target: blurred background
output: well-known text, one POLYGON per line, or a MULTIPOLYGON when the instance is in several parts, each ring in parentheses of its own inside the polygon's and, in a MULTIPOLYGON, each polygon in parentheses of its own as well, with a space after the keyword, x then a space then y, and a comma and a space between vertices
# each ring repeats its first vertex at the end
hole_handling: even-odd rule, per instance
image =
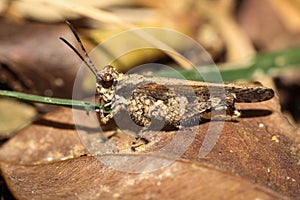
MULTIPOLYGON (((120 32, 140 27, 159 27, 173 29, 189 36, 201 44, 219 67, 224 81, 241 81, 245 82, 256 81, 262 82, 265 86, 273 88, 278 94, 283 112, 294 126, 298 126, 300 122, 300 70, 300 0, 173 0, 150 1, 146 0, 88 0, 84 1, 76 0, 0 0, 0 89, 16 91, 44 96, 71 99, 74 81, 78 70, 82 63, 80 59, 64 44, 58 38, 63 37, 73 44, 77 44, 65 21, 69 20, 76 28, 86 47, 88 52, 101 42, 120 32)), ((0 97, 0 138, 8 138, 18 130, 54 107, 35 105, 0 97)), ((137 52, 123 56, 116 64, 119 71, 124 72, 135 66, 153 61, 174 66, 168 57, 155 51, 137 52)), ((89 72, 76 78, 82 86, 82 92, 87 91, 96 83, 89 72)), ((130 44, 130 39, 124 39, 124 42, 113 44, 112 49, 118 49, 130 44)), ((178 51, 182 53, 189 50, 184 49, 184 45, 178 44, 178 51)), ((109 56, 109 49, 105 49, 106 52, 109 56)))

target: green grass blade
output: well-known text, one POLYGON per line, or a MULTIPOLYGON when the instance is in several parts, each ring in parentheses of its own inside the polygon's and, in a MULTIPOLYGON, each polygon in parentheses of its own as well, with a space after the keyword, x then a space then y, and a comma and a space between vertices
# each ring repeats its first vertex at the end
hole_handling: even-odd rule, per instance
MULTIPOLYGON (((223 81, 227 82, 239 80, 251 80, 255 79, 256 73, 263 73, 272 76, 280 74, 284 70, 295 68, 300 68, 300 47, 296 47, 280 51, 267 53, 259 53, 255 56, 246 62, 242 63, 228 63, 223 66, 220 66, 219 71, 223 81)), ((215 68, 208 66, 201 67, 196 67, 196 69, 186 70, 188 69, 176 69, 176 72, 172 71, 165 71, 154 73, 155 76, 169 77, 174 78, 183 78, 191 80, 199 81, 203 81, 203 77, 207 77, 216 75, 215 68), (201 75, 198 73, 201 72, 201 75)))
POLYGON ((0 96, 2 96, 14 98, 27 101, 38 103, 48 104, 73 108, 75 109, 84 110, 88 112, 94 111, 98 109, 104 110, 104 112, 110 112, 106 110, 101 106, 102 105, 92 102, 88 102, 77 100, 73 100, 57 98, 44 97, 36 95, 28 94, 12 91, 0 90, 0 96))

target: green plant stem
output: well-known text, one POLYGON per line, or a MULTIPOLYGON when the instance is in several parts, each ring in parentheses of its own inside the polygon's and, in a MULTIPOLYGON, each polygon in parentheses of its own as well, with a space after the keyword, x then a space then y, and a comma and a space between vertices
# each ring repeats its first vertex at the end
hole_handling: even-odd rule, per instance
POLYGON ((157 76, 176 78, 183 78, 196 81, 204 81, 202 77, 212 77, 216 75, 216 73, 220 73, 223 81, 228 82, 239 80, 251 80, 255 79, 257 74, 265 74, 269 76, 277 75, 281 73, 285 70, 295 68, 300 68, 300 47, 295 47, 288 49, 274 52, 266 53, 259 53, 252 58, 244 62, 232 63, 225 64, 220 66, 218 71, 216 71, 214 66, 209 66, 197 67, 193 69, 189 70, 185 69, 176 69, 176 72, 172 71, 163 71, 155 73, 154 75, 157 76))
MULTIPOLYGON (((75 109, 84 110, 88 112, 94 111, 98 109, 104 110, 104 108, 99 104, 91 102, 86 102, 77 100, 73 100, 48 97, 44 97, 36 95, 28 94, 12 91, 0 90, 0 96, 10 97, 22 100, 38 103, 49 104, 53 105, 66 107, 70 107, 75 109)), ((106 111, 104 112, 108 112, 110 111, 106 111)))

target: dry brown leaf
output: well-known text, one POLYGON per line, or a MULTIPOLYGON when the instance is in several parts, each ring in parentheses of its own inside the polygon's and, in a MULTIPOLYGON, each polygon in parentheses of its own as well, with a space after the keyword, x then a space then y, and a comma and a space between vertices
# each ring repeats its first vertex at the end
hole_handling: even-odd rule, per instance
POLYGON ((37 115, 36 109, 34 109, 34 107, 24 103, 20 103, 20 102, 15 100, 3 98, 0 98, 0 114, 1 112, 0 119, 0 139, 6 138, 10 137, 10 134, 14 133, 22 128, 23 128, 31 123, 37 115))
POLYGON ((30 23, 16 24, 10 23, 4 20, 1 20, 0 25, 0 29, 5 31, 1 32, 0 37, 1 46, 0 49, 0 61, 1 65, 0 69, 1 79, 1 83, 14 90, 29 93, 38 94, 44 96, 52 96, 64 98, 70 98, 72 95, 72 89, 76 74, 81 64, 81 62, 67 46, 59 40, 59 37, 66 37, 70 42, 74 41, 73 35, 65 24, 57 25, 48 25, 36 23, 30 23))
MULTIPOLYGON (((69 198, 79 197, 85 199, 96 198, 100 199, 117 198, 129 199, 152 198, 185 198, 194 199, 198 198, 215 199, 241 198, 250 199, 254 198, 273 199, 293 198, 298 199, 300 195, 299 136, 282 115, 276 98, 267 102, 254 104, 240 104, 239 107, 242 111, 243 117, 236 122, 225 122, 222 132, 216 144, 210 153, 205 157, 199 157, 199 153, 209 125, 218 122, 214 121, 202 124, 198 127, 170 132, 149 132, 145 134, 152 142, 137 149, 137 152, 127 151, 126 155, 121 152, 112 154, 104 154, 98 158, 104 160, 116 157, 123 160, 133 156, 138 159, 145 157, 141 152, 151 152, 167 144, 177 133, 184 137, 192 133, 196 133, 196 137, 191 145, 181 158, 170 165, 153 172, 133 174, 112 169, 97 161, 95 156, 73 159, 89 153, 83 147, 76 133, 70 109, 63 108, 48 114, 18 134, 0 148, 1 171, 10 189, 16 197, 23 199, 40 198, 46 199, 69 198)), ((118 133, 110 138, 123 144, 128 141, 118 133)), ((171 158, 157 155, 157 159, 163 162, 171 158)), ((139 162, 133 164, 132 168, 138 167, 139 162)))
POLYGON ((0 161, 25 164, 32 164, 43 163, 53 161, 64 160, 70 158, 77 157, 83 154, 88 153, 81 144, 76 132, 71 110, 69 109, 62 108, 45 115, 44 117, 22 130, 1 147, 0 154, 0 161))
POLYGON ((254 55, 255 51, 253 45, 249 39, 244 33, 238 25, 233 16, 232 13, 222 7, 223 6, 222 2, 218 1, 211 1, 206 3, 198 3, 197 5, 199 10, 205 13, 205 16, 210 20, 212 25, 214 25, 215 29, 219 30, 218 32, 224 39, 224 43, 226 43, 227 53, 227 61, 236 61, 247 58, 254 55))
MULTIPOLYGON (((4 8, 5 7, 7 14, 12 18, 16 18, 20 19, 23 18, 32 19, 37 21, 48 22, 56 22, 63 21, 66 19, 73 19, 78 18, 81 16, 78 14, 63 8, 59 8, 55 6, 50 6, 46 4, 44 0, 18 0, 20 1, 8 2, 2 2, 4 8)), ((87 0, 83 2, 80 0, 73 0, 72 2, 79 4, 83 3, 87 6, 92 6, 96 8, 102 8, 109 7, 115 5, 121 5, 129 2, 126 0, 111 1, 105 2, 107 1, 101 1, 87 0)), ((66 0, 60 0, 62 1, 69 2, 66 0)))
MULTIPOLYGON (((291 27, 294 22, 298 20, 299 16, 292 18, 291 21, 286 23, 287 16, 282 17, 282 13, 277 10, 283 10, 283 8, 274 9, 273 7, 279 6, 282 7, 280 4, 288 4, 293 7, 300 6, 295 2, 279 1, 275 3, 269 1, 251 0, 247 0, 242 3, 241 7, 238 11, 238 19, 240 26, 249 36, 253 42, 258 48, 266 50, 276 50, 281 49, 300 44, 299 29, 297 26, 291 27)), ((296 15, 295 11, 297 11, 299 15, 299 9, 293 9, 293 12, 285 11, 292 15, 296 15)))
POLYGON ((293 0, 285 0, 271 1, 269 0, 268 3, 270 3, 272 9, 274 9, 277 13, 278 16, 287 30, 292 33, 296 33, 296 34, 300 32, 300 15, 299 8, 300 4, 298 0, 298 2, 293 0))
POLYGON ((242 199, 284 199, 284 197, 262 185, 254 183, 244 178, 226 173, 215 168, 209 167, 195 162, 179 160, 170 166, 156 171, 152 173, 138 174, 116 171, 105 166, 95 158, 91 157, 75 159, 50 164, 33 166, 17 165, 6 163, 1 163, 1 169, 11 191, 15 194, 18 199, 71 199, 75 198, 84 199, 242 199))

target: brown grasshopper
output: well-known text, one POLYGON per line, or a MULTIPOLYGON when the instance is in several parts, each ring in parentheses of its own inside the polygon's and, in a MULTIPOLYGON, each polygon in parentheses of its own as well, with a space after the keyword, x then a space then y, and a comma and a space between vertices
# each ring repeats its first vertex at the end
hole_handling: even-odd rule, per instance
POLYGON ((270 99, 275 95, 272 89, 256 85, 249 85, 225 84, 211 83, 192 81, 161 77, 147 76, 135 74, 126 74, 118 73, 115 68, 109 65, 105 66, 102 70, 97 70, 91 60, 74 28, 69 22, 67 22, 85 55, 85 59, 68 41, 60 37, 80 58, 96 77, 96 99, 101 106, 111 111, 110 113, 106 113, 99 109, 97 112, 101 123, 105 124, 111 119, 126 111, 135 124, 144 127, 149 127, 153 120, 163 121, 167 124, 179 129, 184 124, 188 124, 190 122, 199 124, 199 120, 208 118, 209 114, 213 112, 217 113, 213 119, 232 120, 240 116, 240 112, 235 107, 235 103, 249 103, 265 101, 270 99))

